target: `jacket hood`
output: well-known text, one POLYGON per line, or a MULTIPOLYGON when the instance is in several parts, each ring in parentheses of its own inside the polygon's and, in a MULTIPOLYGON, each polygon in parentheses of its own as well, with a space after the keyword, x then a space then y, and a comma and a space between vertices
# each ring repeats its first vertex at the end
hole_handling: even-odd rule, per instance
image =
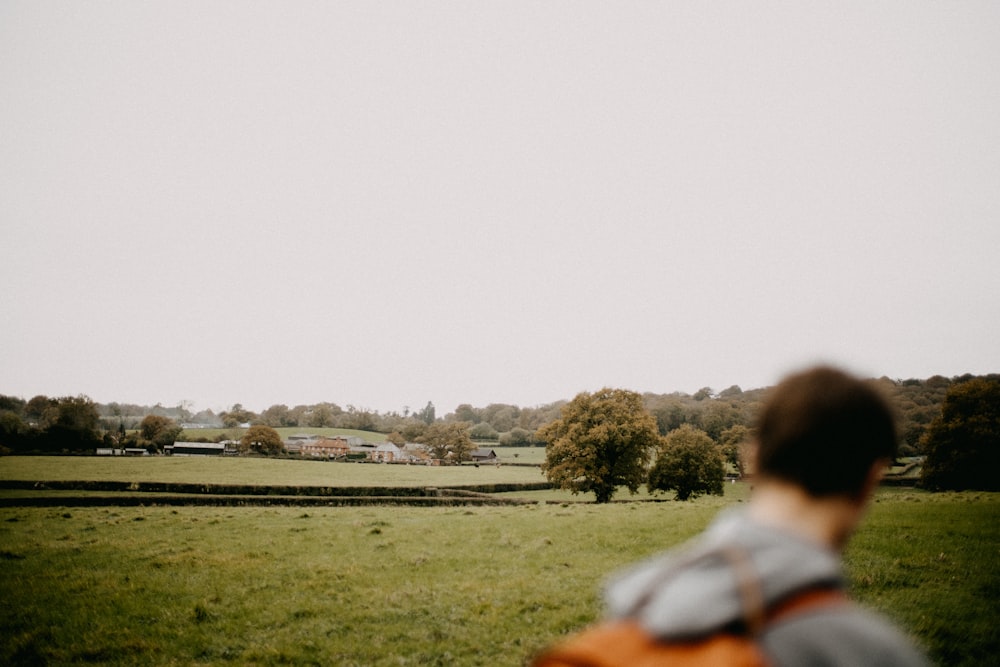
POLYGON ((616 618, 630 617, 636 619, 646 631, 662 639, 692 639, 714 633, 745 618, 744 600, 738 573, 731 554, 736 553, 753 574, 766 608, 807 587, 844 585, 839 558, 833 551, 794 535, 753 521, 743 512, 727 512, 719 516, 704 533, 683 547, 640 563, 612 577, 605 589, 605 601, 609 616, 616 618))

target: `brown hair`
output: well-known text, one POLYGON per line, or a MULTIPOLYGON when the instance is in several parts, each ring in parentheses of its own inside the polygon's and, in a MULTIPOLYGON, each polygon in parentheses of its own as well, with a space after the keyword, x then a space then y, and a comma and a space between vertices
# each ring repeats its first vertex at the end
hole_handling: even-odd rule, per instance
POLYGON ((885 400, 873 386, 831 367, 818 367, 789 376, 773 390, 759 416, 757 426, 759 474, 797 484, 816 497, 839 495, 857 496, 861 494, 871 466, 880 459, 892 459, 896 452, 896 431, 893 416, 885 400))

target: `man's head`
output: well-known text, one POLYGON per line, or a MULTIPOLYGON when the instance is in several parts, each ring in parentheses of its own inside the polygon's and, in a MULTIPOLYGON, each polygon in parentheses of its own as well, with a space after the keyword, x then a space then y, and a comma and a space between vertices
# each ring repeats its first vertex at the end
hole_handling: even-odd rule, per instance
POLYGON ((865 492, 872 468, 877 461, 894 458, 896 450, 896 432, 892 414, 885 401, 875 388, 838 370, 827 367, 818 367, 788 377, 773 390, 757 421, 757 467, 759 475, 798 485, 808 494, 815 497, 844 496, 858 498, 865 492))

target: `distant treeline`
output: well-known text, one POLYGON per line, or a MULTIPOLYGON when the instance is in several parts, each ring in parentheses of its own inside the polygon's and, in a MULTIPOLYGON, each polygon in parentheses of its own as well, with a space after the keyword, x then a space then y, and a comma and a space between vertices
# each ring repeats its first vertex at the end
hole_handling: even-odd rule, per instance
MULTIPOLYGON (((565 401, 532 407, 495 403, 481 408, 462 403, 454 412, 439 418, 431 401, 421 410, 385 413, 332 403, 294 406, 276 404, 257 414, 238 404, 218 414, 208 410, 193 413, 184 403, 171 407, 119 403, 97 404, 85 396, 51 398, 41 395, 28 399, 0 394, 0 451, 76 451, 123 444, 151 414, 171 421, 189 431, 198 426, 229 428, 260 424, 275 427, 323 428, 329 427, 361 430, 400 436, 405 440, 416 441, 430 424, 439 421, 468 423, 470 437, 478 441, 491 441, 510 446, 541 445, 534 434, 542 426, 557 418, 565 401)), ((769 388, 744 390, 735 385, 718 392, 707 386, 694 393, 643 394, 644 405, 655 418, 662 435, 687 423, 702 430, 719 443, 751 426, 769 388)), ((919 455, 921 437, 931 421, 941 413, 941 405, 949 386, 981 376, 967 375, 948 378, 939 375, 924 379, 895 380, 885 377, 874 380, 897 410, 902 455, 919 455)))

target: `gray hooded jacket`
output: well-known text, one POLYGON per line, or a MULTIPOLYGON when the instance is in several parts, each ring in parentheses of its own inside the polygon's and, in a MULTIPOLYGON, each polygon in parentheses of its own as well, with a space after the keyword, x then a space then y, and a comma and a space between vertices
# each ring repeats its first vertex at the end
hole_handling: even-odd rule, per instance
MULTIPOLYGON (((722 514, 701 536, 679 549, 641 563, 615 576, 606 587, 605 599, 609 615, 614 618, 634 617, 650 634, 665 640, 682 641, 705 637, 742 623, 745 617, 746 599, 736 571, 749 568, 765 607, 769 607, 800 591, 821 587, 845 587, 838 554, 796 536, 752 521, 742 511, 722 514), (734 553, 741 555, 742 564, 731 559, 734 553)), ((759 638, 763 650, 774 664, 792 666, 927 665, 926 660, 900 632, 881 617, 850 604, 811 608, 769 624, 759 638)))

